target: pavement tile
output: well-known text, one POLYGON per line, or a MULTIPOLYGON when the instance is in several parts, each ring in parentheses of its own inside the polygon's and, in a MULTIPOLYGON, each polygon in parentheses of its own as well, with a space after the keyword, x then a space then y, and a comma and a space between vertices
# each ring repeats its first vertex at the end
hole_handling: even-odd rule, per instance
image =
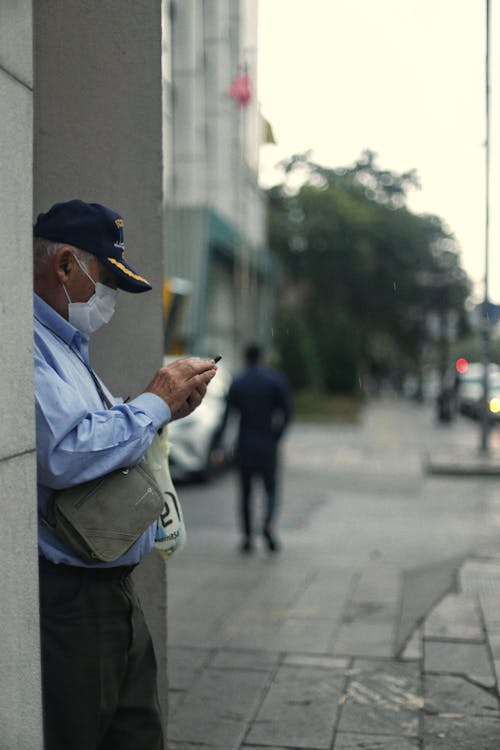
POLYGON ((354 733, 362 727, 364 734, 382 734, 392 736, 418 736, 419 712, 424 704, 420 693, 418 663, 389 661, 378 661, 356 660, 350 672, 350 679, 343 698, 343 705, 340 717, 339 732, 354 733))
POLYGON ((496 630, 500 630, 500 598, 497 592, 494 596, 482 594, 479 598, 482 611, 486 622, 486 626, 496 630))
POLYGON ((246 731, 248 723, 258 707, 264 690, 268 682, 268 673, 248 670, 223 670, 207 669, 187 695, 184 701, 172 714, 169 720, 167 734, 170 748, 172 742, 204 743, 209 746, 214 746, 218 749, 225 747, 238 747, 246 731))
POLYGON ((500 602, 498 596, 492 597, 489 595, 480 595, 480 603, 484 619, 486 634, 493 662, 493 670, 494 670, 498 694, 500 695, 500 602))
POLYGON ((495 659, 493 662, 493 667, 495 674, 496 679, 497 691, 498 695, 500 695, 500 659, 495 659))
POLYGON ((388 602, 378 599, 374 596, 370 599, 353 599, 348 605, 342 617, 342 623, 352 624, 357 622, 370 623, 393 623, 396 609, 396 605, 394 601, 388 602))
POLYGON ((289 617, 303 617, 325 619, 340 619, 347 598, 351 589, 354 570, 339 570, 334 568, 327 570, 321 570, 307 583, 305 589, 291 606, 289 610, 289 617))
POLYGON ((488 638, 488 643, 490 644, 491 654, 494 659, 500 659, 500 632, 493 630, 487 630, 488 638))
MULTIPOLYGON (((186 742, 178 742, 169 740, 168 745, 168 750, 214 750, 214 747, 210 745, 186 742)), ((218 745, 217 750, 239 750, 241 744, 237 743, 236 744, 224 746, 224 747, 218 745)))
POLYGON ((273 569, 273 575, 267 575, 240 607, 235 607, 231 615, 227 618, 217 634, 217 638, 221 645, 238 649, 251 648, 251 649, 282 650, 276 638, 276 631, 289 615, 290 609, 299 595, 305 588, 308 578, 307 573, 292 566, 284 568, 273 569))
POLYGON ((180 647, 169 647, 167 651, 167 664, 169 689, 174 690, 187 690, 193 681, 195 677, 203 668, 207 664, 211 652, 209 649, 180 647))
POLYGON ((310 577, 307 567, 295 565, 288 565, 284 567, 273 567, 267 574, 262 576, 259 584, 250 595, 245 597, 243 604, 238 611, 240 616, 251 617, 260 612, 272 613, 275 618, 282 619, 289 611, 298 598, 306 588, 310 577))
POLYGON ((403 661, 396 659, 369 659, 361 657, 354 660, 352 670, 352 674, 378 674, 382 671, 386 674, 398 677, 402 676, 416 688, 419 683, 419 665, 417 661, 403 661))
POLYGON ((297 748, 329 749, 332 742, 334 727, 345 678, 335 670, 311 669, 306 670, 302 667, 282 666, 278 671, 252 725, 246 740, 249 745, 282 746, 297 748))
POLYGON ((400 574, 398 569, 393 566, 389 566, 381 562, 372 561, 369 566, 363 570, 358 580, 353 595, 353 599, 359 601, 370 600, 376 602, 384 602, 388 603, 397 601, 399 595, 400 581, 400 574))
MULTIPOLYGON (((195 602, 202 593, 214 588, 218 590, 213 585, 214 581, 220 581, 224 573, 224 565, 216 562, 212 557, 205 565, 200 565, 198 560, 190 558, 189 555, 183 554, 182 558, 168 562, 168 604, 177 611, 181 611, 195 602)), ((239 587, 243 587, 244 582, 240 580, 239 587)))
POLYGON ((216 622, 226 617, 237 607, 244 603, 246 596, 245 587, 239 588, 233 591, 229 590, 218 581, 216 586, 212 584, 208 583, 204 591, 197 591, 195 596, 181 605, 177 605, 183 619, 197 621, 216 622))
POLYGON ((180 647, 199 647, 203 645, 213 645, 213 638, 218 622, 217 618, 213 619, 206 619, 199 614, 197 618, 193 618, 177 617, 173 620, 171 619, 168 624, 168 643, 173 646, 180 647))
POLYGON ((472 681, 478 682, 487 687, 495 685, 495 678, 492 671, 492 667, 485 644, 455 641, 426 639, 424 643, 424 669, 425 673, 460 674, 467 676, 472 681))
POLYGON ((168 709, 169 715, 179 707, 183 700, 187 692, 183 691, 168 690, 168 709))
POLYGON ((334 750, 414 750, 419 747, 419 743, 418 739, 388 736, 376 736, 364 734, 350 733, 339 733, 336 737, 334 745, 334 750))
POLYGON ((402 659, 407 660, 414 660, 423 658, 422 638, 419 630, 417 630, 412 638, 408 642, 401 656, 402 659))
POLYGON ((399 655, 406 645, 407 640, 411 637, 415 630, 432 610, 436 602, 440 601, 446 593, 456 591, 458 572, 464 560, 464 554, 458 556, 450 557, 422 565, 402 569, 401 575, 400 598, 396 621, 394 644, 395 653, 399 655))
POLYGON ((283 661, 283 665, 294 666, 311 667, 329 669, 347 669, 351 661, 349 658, 335 657, 325 655, 315 656, 317 655, 299 654, 287 654, 283 661))
POLYGON ((500 659, 500 632, 488 630, 487 633, 488 641, 490 648, 491 654, 494 660, 500 659))
POLYGON ((279 653, 269 651, 255 650, 246 650, 220 649, 215 655, 211 661, 210 668, 233 669, 268 670, 277 665, 280 657, 279 653))
POLYGON ((287 618, 276 631, 276 638, 281 650, 286 651, 293 651, 319 653, 324 653, 329 651, 336 632, 338 628, 338 624, 334 621, 325 619, 307 618, 287 618))
POLYGON ((261 650, 278 652, 281 650, 279 640, 277 637, 277 628, 276 624, 265 620, 257 621, 256 620, 251 623, 242 622, 238 623, 233 622, 222 629, 218 635, 218 645, 222 648, 237 650, 244 650, 248 649, 257 651, 261 650))
POLYGON ((438 716, 425 716, 424 721, 424 750, 498 750, 500 742, 500 718, 467 716, 445 715, 438 716))
POLYGON ((490 716, 498 712, 499 707, 497 698, 489 691, 471 683, 463 677, 442 675, 426 675, 424 679, 425 686, 424 691, 425 695, 424 710, 427 715, 449 714, 453 713, 468 716, 490 716))
POLYGON ((497 600, 500 593, 500 561, 496 558, 492 557, 491 559, 475 560, 470 558, 462 567, 460 573, 460 585, 463 592, 492 598, 497 600))
POLYGON ((426 638, 440 637, 466 639, 484 641, 484 632, 477 605, 477 600, 475 596, 462 594, 449 594, 445 599, 435 607, 426 620, 424 630, 426 638))
POLYGON ((341 626, 336 640, 334 644, 334 650, 336 654, 343 655, 352 655, 374 657, 388 657, 392 656, 393 650, 393 623, 387 622, 353 622, 341 626))

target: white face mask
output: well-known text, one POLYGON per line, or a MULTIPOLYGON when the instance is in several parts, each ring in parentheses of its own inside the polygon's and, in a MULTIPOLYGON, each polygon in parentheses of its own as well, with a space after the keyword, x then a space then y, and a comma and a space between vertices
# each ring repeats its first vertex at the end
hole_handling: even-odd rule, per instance
POLYGON ((116 304, 117 294, 117 290, 111 288, 99 282, 95 282, 90 276, 75 256, 74 257, 84 274, 91 280, 95 287, 95 292, 88 301, 72 303, 68 293, 63 283, 63 288, 68 300, 68 321, 76 328, 85 335, 89 335, 110 321, 114 313, 116 304))

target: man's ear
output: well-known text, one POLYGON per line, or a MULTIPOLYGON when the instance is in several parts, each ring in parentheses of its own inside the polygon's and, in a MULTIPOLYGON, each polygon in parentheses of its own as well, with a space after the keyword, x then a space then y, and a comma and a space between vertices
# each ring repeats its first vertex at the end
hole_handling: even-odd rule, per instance
POLYGON ((65 283, 68 281, 74 269, 76 261, 74 256, 69 246, 64 245, 57 250, 54 256, 54 267, 55 273, 60 282, 65 283))

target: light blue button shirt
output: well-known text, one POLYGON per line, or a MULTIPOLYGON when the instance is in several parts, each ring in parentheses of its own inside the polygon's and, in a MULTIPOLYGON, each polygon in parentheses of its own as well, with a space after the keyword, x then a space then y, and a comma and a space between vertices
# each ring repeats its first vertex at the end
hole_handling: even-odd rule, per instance
MULTIPOLYGON (((108 410, 101 400, 88 368, 88 341, 83 335, 39 297, 35 294, 34 307, 35 314, 34 333, 37 464, 38 502, 40 513, 45 516, 53 490, 69 487, 103 475, 115 469, 135 465, 143 456, 158 429, 170 420, 170 409, 161 398, 151 393, 144 393, 126 404, 110 395, 103 385, 103 389, 114 406, 108 410)), ((79 566, 87 566, 71 549, 64 546, 43 523, 39 521, 39 553, 53 562, 79 566)), ((132 565, 137 563, 152 549, 156 524, 152 524, 125 555, 111 565, 132 565)), ((109 563, 96 566, 109 567, 109 563)))

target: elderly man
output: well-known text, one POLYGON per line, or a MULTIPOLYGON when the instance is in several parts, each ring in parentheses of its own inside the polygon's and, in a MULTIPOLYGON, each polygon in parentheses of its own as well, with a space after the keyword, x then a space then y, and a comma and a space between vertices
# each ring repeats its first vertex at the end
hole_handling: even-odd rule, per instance
POLYGON ((152 286, 124 259, 124 218, 105 206, 74 200, 54 205, 48 212, 39 215, 34 228, 35 345, 35 371, 39 528, 41 640, 45 746, 48 750, 159 750, 163 743, 156 688, 156 667, 151 641, 129 573, 154 546, 154 522, 122 557, 112 563, 88 564, 58 539, 44 523, 54 491, 88 481, 122 467, 133 466, 142 458, 157 430, 170 421, 187 415, 199 405, 217 368, 212 361, 193 358, 181 359, 156 371, 144 392, 126 403, 112 397, 91 369, 88 356, 88 336, 112 318, 118 289, 133 293, 147 292, 152 286))

